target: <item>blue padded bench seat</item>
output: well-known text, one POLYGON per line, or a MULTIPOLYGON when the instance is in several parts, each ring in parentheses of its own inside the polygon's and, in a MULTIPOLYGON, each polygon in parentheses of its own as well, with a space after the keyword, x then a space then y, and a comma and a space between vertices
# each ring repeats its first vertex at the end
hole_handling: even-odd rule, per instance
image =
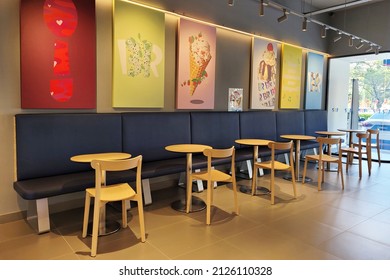
POLYGON ((190 118, 189 113, 182 113, 164 112, 160 113, 150 112, 139 112, 134 113, 122 113, 123 152, 131 153, 132 156, 143 155, 142 170, 142 185, 144 193, 145 204, 150 204, 152 201, 150 188, 150 179, 156 177, 183 172, 186 170, 186 154, 175 153, 165 150, 166 146, 174 144, 187 143, 191 143, 190 118))
MULTIPOLYGON (((239 113, 223 112, 190 112, 191 122, 191 143, 208 145, 214 148, 229 148, 233 146, 238 147, 238 144, 235 143, 235 140, 240 138, 239 123, 239 113)), ((193 154, 193 169, 200 169, 207 166, 206 157, 202 154, 193 154)), ((213 161, 213 165, 221 165, 229 162, 229 159, 218 159, 213 161)), ((240 161, 240 159, 236 157, 236 161, 240 161)))
MULTIPOLYGON (((306 111, 279 111, 277 115, 277 129, 278 141, 287 141, 279 136, 285 134, 289 134, 308 135, 316 137, 317 135, 313 131, 320 130, 327 130, 322 125, 323 121, 317 120, 319 125, 315 129, 315 121, 307 121, 307 117, 312 117, 312 115, 306 115, 306 111), (311 125, 307 130, 305 126, 307 124, 311 125)), ((304 140, 300 142, 300 147, 301 151, 305 151, 303 150, 318 148, 319 144, 314 140, 304 140)), ((326 111, 320 111, 325 113, 324 117, 326 118, 324 120, 327 124, 327 118, 326 111)), ((319 111, 312 111, 315 112, 321 112, 319 111)))
MULTIPOLYGON (((315 130, 327 130, 327 112, 322 110, 266 111, 231 112, 202 111, 190 112, 73 113, 15 114, 16 156, 16 179, 14 183, 14 189, 22 198, 29 201, 28 218, 38 218, 38 232, 45 232, 50 230, 48 199, 54 196, 83 191, 94 184, 94 172, 89 163, 77 163, 70 160, 72 156, 80 154, 110 152, 126 152, 134 156, 143 155, 142 182, 145 204, 151 203, 150 178, 186 172, 186 154, 165 151, 165 146, 186 143, 204 144, 217 148, 236 147, 236 161, 250 163, 253 158, 253 147, 234 143, 237 138, 257 138, 278 141, 287 141, 280 138, 280 134, 306 134, 316 136, 315 130)), ((131 170, 107 175, 107 183, 130 182, 136 178, 131 170)), ((206 167, 206 157, 201 153, 193 154, 193 170, 206 167)), ((270 155, 269 147, 259 147, 259 157, 266 157, 270 155)), ((302 144, 301 150, 319 146, 315 141, 308 141, 302 144)), ((214 166, 229 163, 226 159, 213 161, 214 166)))
MULTIPOLYGON (((262 139, 274 141, 277 141, 276 111, 250 111, 240 115, 240 138, 251 139, 262 139)), ((245 160, 253 160, 253 147, 245 145, 240 145, 236 152, 238 158, 245 160)), ((259 157, 268 157, 271 153, 270 149, 266 146, 258 146, 259 157)))
POLYGON ((15 116, 16 154, 16 175, 17 179, 14 183, 14 189, 23 198, 30 201, 26 218, 30 221, 38 216, 38 232, 47 232, 50 228, 48 197, 75 192, 82 191, 86 188, 94 185, 94 176, 89 164, 76 163, 71 161, 71 157, 78 154, 104 152, 122 152, 122 139, 121 118, 120 114, 102 114, 74 113, 72 114, 20 114, 15 116))
MULTIPOLYGON (((14 188, 20 195, 23 199, 30 200, 36 200, 56 196, 60 194, 64 194, 83 191, 88 187, 93 187, 95 184, 95 175, 94 171, 87 171, 85 172, 80 172, 60 175, 37 178, 26 180, 16 181, 14 184, 14 188)), ((115 173, 109 173, 106 179, 108 184, 113 184, 125 181, 129 182, 135 180, 135 172, 130 173, 119 172, 115 173)))

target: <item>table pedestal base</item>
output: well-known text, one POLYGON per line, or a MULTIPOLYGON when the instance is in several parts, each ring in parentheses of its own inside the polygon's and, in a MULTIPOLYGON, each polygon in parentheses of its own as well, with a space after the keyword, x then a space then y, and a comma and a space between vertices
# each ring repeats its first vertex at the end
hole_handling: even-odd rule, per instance
MULTIPOLYGON (((303 177, 301 175, 295 178, 296 183, 297 182, 301 182, 303 181, 303 177)), ((285 175, 283 178, 286 180, 290 180, 290 181, 292 180, 292 176, 290 175, 285 175)), ((311 178, 307 177, 305 177, 305 183, 307 182, 311 182, 312 180, 311 178)))
POLYGON ((249 180, 251 179, 248 173, 246 172, 237 172, 236 175, 237 178, 249 180))
MULTIPOLYGON (((193 196, 192 197, 192 204, 190 209, 190 213, 194 212, 198 212, 204 210, 206 207, 206 203, 201 199, 197 197, 193 196)), ((183 199, 175 201, 171 204, 172 209, 182 212, 186 212, 186 201, 183 199)))
MULTIPOLYGON (((99 232, 99 236, 106 236, 114 233, 120 230, 121 226, 121 224, 115 221, 111 220, 107 221, 106 222, 105 229, 103 232, 99 232)), ((92 236, 93 223, 91 221, 88 225, 88 229, 87 234, 90 236, 92 236)))
MULTIPOLYGON (((265 195, 270 194, 270 190, 264 187, 257 187, 256 190, 255 195, 265 195)), ((243 193, 247 194, 251 194, 252 190, 251 187, 242 185, 244 186, 242 186, 240 187, 240 191, 243 193)))

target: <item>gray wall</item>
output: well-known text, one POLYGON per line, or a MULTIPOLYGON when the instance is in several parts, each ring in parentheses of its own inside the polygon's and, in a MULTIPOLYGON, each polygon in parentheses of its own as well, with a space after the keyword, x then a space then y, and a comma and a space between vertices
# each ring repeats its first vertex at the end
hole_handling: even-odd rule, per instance
MULTIPOLYGON (((295 16, 290 16, 287 21, 279 24, 276 19, 282 15, 282 11, 269 7, 265 7, 265 14, 262 18, 258 15, 259 5, 259 1, 255 0, 236 0, 233 7, 228 6, 226 0, 139 0, 135 2, 147 4, 154 7, 163 9, 213 23, 270 38, 303 47, 325 52, 327 51, 327 42, 320 37, 320 27, 316 24, 310 24, 307 32, 301 32, 302 19, 295 16)), ((289 1, 277 1, 300 13, 301 11, 301 0, 291 0, 289 1)), ((328 16, 326 15, 318 19, 322 21, 328 20, 328 16)))

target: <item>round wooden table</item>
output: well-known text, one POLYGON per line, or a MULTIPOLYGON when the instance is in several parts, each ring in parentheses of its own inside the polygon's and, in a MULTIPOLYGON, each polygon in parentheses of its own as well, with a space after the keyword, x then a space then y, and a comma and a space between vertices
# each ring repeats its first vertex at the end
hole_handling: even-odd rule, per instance
MULTIPOLYGON (((280 137, 284 139, 292 140, 294 141, 295 153, 295 163, 296 167, 295 168, 296 175, 295 178, 297 182, 302 181, 302 177, 300 174, 300 141, 305 140, 313 140, 317 139, 313 136, 305 135, 294 134, 290 135, 281 135, 280 137)), ((310 182, 311 178, 306 177, 304 182, 310 182)), ((284 178, 291 180, 291 176, 287 176, 284 178)))
POLYGON ((353 139, 353 134, 356 133, 364 133, 365 131, 366 130, 356 129, 338 129, 338 131, 348 133, 348 143, 349 147, 352 147, 353 139))
MULTIPOLYGON (((73 156, 69 159, 74 162, 86 163, 90 163, 94 160, 120 160, 130 158, 131 154, 119 152, 110 152, 108 153, 102 153, 82 154, 73 156)), ((99 232, 99 236, 103 236, 111 234, 116 232, 122 227, 118 222, 110 220, 106 220, 106 210, 103 206, 100 213, 99 232)), ((89 224, 88 229, 88 234, 91 235, 92 231, 92 224, 89 224)), ((105 174, 103 174, 102 180, 105 186, 105 174)))
MULTIPOLYGON (((167 151, 179 153, 185 153, 187 161, 186 162, 186 196, 192 196, 191 199, 190 212, 195 212, 203 210, 206 208, 205 202, 199 198, 192 195, 192 182, 190 178, 192 171, 192 153, 200 153, 207 149, 213 148, 207 145, 195 144, 175 144, 164 147, 167 151)), ((186 212, 186 203, 187 199, 186 198, 175 201, 170 206, 175 210, 182 212, 186 212)))
POLYGON ((85 154, 77 155, 70 157, 71 161, 85 163, 89 163, 93 161, 91 160, 117 160, 126 159, 131 157, 131 154, 119 152, 111 152, 109 153, 101 153, 85 154))
MULTIPOLYGON (((257 161, 258 157, 258 147, 261 146, 267 146, 271 141, 272 140, 260 139, 238 139, 234 141, 239 144, 244 145, 253 146, 253 169, 252 173, 253 175, 255 171, 256 173, 255 162, 257 161)), ((259 187, 255 189, 259 191, 259 194, 269 194, 270 192, 271 191, 267 188, 263 187, 259 187)), ((245 186, 240 186, 240 191, 244 193, 251 193, 251 187, 245 186)))
POLYGON ((346 134, 346 132, 338 131, 315 131, 315 133, 321 135, 329 137, 336 136, 342 136, 346 134))

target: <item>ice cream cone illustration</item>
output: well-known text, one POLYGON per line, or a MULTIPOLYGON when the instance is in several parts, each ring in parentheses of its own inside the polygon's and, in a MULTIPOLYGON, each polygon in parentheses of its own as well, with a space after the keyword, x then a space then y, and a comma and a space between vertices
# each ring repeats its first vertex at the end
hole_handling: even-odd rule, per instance
POLYGON ((201 33, 199 33, 198 36, 192 36, 189 38, 190 48, 189 58, 190 60, 190 78, 189 82, 190 88, 189 92, 192 96, 198 86, 207 76, 206 69, 211 59, 210 46, 208 42, 204 39, 201 33))

